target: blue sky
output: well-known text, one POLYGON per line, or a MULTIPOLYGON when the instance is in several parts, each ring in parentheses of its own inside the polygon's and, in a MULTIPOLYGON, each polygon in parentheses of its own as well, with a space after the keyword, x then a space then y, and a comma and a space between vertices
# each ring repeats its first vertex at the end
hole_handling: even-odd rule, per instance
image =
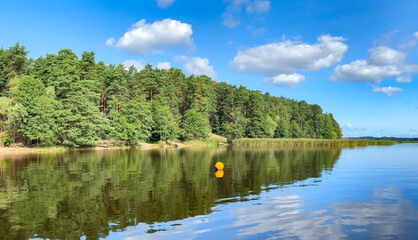
POLYGON ((48 53, 55 53, 63 48, 70 48, 79 55, 84 51, 95 51, 96 59, 109 63, 141 66, 147 63, 164 68, 171 66, 183 69, 187 73, 212 75, 216 80, 244 86, 254 90, 269 91, 272 95, 287 97, 321 105, 326 112, 331 112, 342 127, 345 136, 395 136, 418 137, 418 28, 418 2, 411 0, 389 1, 385 0, 319 1, 229 0, 221 1, 158 0, 116 1, 19 1, 0 1, 0 45, 7 48, 18 41, 30 50, 29 56, 35 58, 48 53))

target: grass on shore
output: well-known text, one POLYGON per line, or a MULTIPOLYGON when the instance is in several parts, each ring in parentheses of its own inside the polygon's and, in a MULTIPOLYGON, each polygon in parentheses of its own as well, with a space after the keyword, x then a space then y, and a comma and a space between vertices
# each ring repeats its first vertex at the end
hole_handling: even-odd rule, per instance
POLYGON ((193 140, 182 142, 180 142, 184 145, 189 146, 215 146, 224 145, 224 144, 221 140, 217 139, 213 139, 209 138, 211 139, 201 140, 193 140))
POLYGON ((0 148, 0 152, 13 152, 18 151, 39 152, 58 152, 67 151, 70 149, 63 146, 52 146, 50 147, 4 147, 0 148))
POLYGON ((336 139, 281 139, 259 138, 250 139, 248 138, 238 139, 234 140, 232 144, 238 146, 271 145, 276 145, 299 146, 347 146, 351 147, 358 146, 381 145, 391 145, 396 144, 396 141, 380 140, 358 140, 336 139))

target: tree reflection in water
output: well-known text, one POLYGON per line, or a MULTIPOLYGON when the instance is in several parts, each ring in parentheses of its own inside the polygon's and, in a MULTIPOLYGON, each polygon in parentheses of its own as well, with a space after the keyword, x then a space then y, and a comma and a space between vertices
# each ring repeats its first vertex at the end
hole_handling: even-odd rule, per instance
POLYGON ((108 236, 109 232, 122 230, 129 226, 135 226, 141 223, 165 222, 187 218, 192 216, 209 214, 214 206, 221 204, 218 199, 238 198, 243 199, 251 194, 255 196, 270 186, 281 187, 311 178, 320 178, 323 171, 331 171, 341 152, 341 148, 279 148, 233 148, 161 149, 149 151, 126 150, 95 152, 78 152, 26 155, 4 157, 0 162, 0 235, 5 239, 25 239, 35 237, 57 239, 79 238, 85 235, 89 240, 108 236), (225 165, 223 178, 216 178, 213 165, 221 160, 225 165))

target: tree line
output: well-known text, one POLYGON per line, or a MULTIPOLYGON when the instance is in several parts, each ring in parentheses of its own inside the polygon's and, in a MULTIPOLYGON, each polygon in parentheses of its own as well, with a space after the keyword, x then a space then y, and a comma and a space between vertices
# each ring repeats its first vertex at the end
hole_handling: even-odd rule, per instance
POLYGON ((330 113, 324 113, 320 106, 281 97, 272 96, 268 93, 250 90, 243 86, 239 87, 222 82, 216 82, 206 75, 186 77, 180 69, 172 68, 167 70, 154 68, 149 64, 139 71, 132 66, 128 69, 123 65, 107 65, 102 61, 96 62, 95 52, 83 52, 80 59, 71 49, 64 49, 55 54, 47 54, 36 59, 28 58, 28 52, 24 46, 17 43, 8 49, 0 48, 0 132, 6 132, 2 139, 8 139, 12 142, 22 141, 27 145, 40 145, 44 146, 61 145, 69 147, 86 147, 95 146, 98 140, 114 140, 127 145, 135 145, 140 141, 158 141, 204 139, 208 137, 211 132, 226 137, 230 140, 243 137, 256 138, 314 138, 333 139, 342 138, 341 128, 330 113))

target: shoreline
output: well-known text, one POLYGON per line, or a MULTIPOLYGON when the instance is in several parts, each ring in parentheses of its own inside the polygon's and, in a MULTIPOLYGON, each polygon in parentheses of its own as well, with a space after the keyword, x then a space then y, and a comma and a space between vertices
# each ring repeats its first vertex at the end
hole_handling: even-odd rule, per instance
POLYGON ((13 154, 38 153, 51 153, 79 151, 96 151, 119 150, 124 150, 133 149, 142 150, 165 149, 172 149, 176 148, 178 149, 182 148, 195 147, 203 147, 224 146, 229 145, 225 143, 221 143, 215 144, 211 142, 200 141, 200 142, 195 141, 190 144, 173 142, 168 145, 164 144, 165 145, 157 144, 145 143, 141 143, 137 146, 122 146, 102 147, 80 148, 68 148, 60 146, 48 147, 0 147, 0 155, 13 154))
POLYGON ((139 146, 121 146, 103 147, 81 148, 72 148, 72 149, 59 146, 43 148, 43 147, 36 148, 26 147, 0 147, 0 155, 19 153, 49 153, 58 152, 81 151, 96 151, 117 150, 130 149, 147 150, 169 148, 205 147, 216 146, 263 146, 329 146, 354 147, 361 146, 384 145, 392 145, 403 142, 379 140, 362 140, 332 139, 257 139, 251 139, 246 138, 242 139, 235 139, 231 145, 223 142, 198 141, 184 142, 186 143, 171 142, 167 145, 144 143, 140 143, 139 146))

